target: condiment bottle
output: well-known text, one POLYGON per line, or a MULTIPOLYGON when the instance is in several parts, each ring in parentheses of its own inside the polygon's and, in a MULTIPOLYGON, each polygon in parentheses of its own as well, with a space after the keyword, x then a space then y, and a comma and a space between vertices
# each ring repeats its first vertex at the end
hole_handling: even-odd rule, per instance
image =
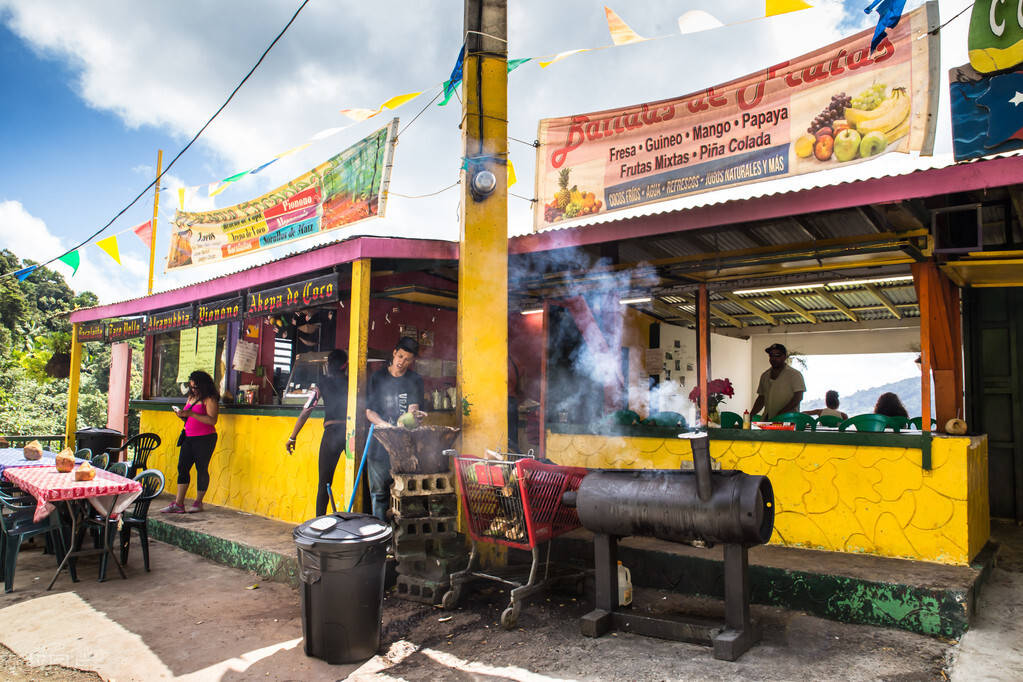
POLYGON ((749 411, 745 410, 743 414, 743 429, 747 430, 751 428, 751 417, 749 411))

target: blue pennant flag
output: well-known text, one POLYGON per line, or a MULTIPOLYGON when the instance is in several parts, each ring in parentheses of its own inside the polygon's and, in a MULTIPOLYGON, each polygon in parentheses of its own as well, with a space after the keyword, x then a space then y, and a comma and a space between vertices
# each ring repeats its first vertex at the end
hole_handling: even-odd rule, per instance
POLYGON ((444 100, 437 105, 442 106, 446 105, 453 95, 458 85, 461 81, 463 77, 463 65, 465 50, 464 42, 459 51, 458 56, 455 63, 448 80, 444 84, 443 88, 444 100))
POLYGON ((995 148, 1012 139, 1023 140, 1023 70, 990 77, 989 90, 977 98, 977 103, 989 110, 987 137, 983 146, 990 148, 995 148))
POLYGON ((887 35, 886 30, 897 26, 901 17, 905 4, 905 0, 876 0, 863 10, 866 14, 870 14, 875 8, 879 15, 878 22, 873 36, 871 42, 870 52, 873 53, 881 42, 887 35))
POLYGON ((15 271, 14 276, 20 281, 24 281, 32 272, 38 268, 38 265, 34 265, 15 271))

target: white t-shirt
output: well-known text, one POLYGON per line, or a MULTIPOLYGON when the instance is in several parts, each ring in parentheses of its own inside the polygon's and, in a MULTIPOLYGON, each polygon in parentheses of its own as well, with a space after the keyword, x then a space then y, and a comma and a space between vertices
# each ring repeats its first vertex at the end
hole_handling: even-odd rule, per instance
MULTIPOLYGON (((776 378, 772 378, 770 369, 766 370, 761 376, 757 391, 764 399, 765 418, 770 419, 783 412, 783 408, 788 404, 796 392, 805 392, 805 383, 800 372, 787 365, 779 373, 776 378)), ((792 406, 792 411, 799 411, 799 404, 792 406)))

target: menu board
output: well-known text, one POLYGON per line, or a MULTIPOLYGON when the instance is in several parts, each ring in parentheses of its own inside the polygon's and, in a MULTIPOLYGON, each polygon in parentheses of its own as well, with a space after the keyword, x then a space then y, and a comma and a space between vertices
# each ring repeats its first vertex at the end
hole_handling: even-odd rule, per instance
POLYGON ((218 329, 217 324, 198 328, 190 328, 181 330, 179 350, 177 383, 187 383, 189 375, 194 371, 200 370, 208 373, 211 377, 215 377, 216 361, 216 352, 218 329))
POLYGON ((143 332, 143 317, 117 320, 112 321, 107 325, 108 341, 114 342, 129 338, 141 336, 143 332))
POLYGON ((87 322, 78 324, 77 339, 79 342, 98 341, 103 340, 105 333, 105 326, 103 322, 87 322))
POLYGON ((196 304, 196 324, 203 325, 240 320, 242 316, 243 300, 240 295, 232 298, 200 303, 196 304))
POLYGON ((194 313, 192 305, 186 306, 150 314, 146 317, 145 334, 152 335, 177 330, 192 326, 194 322, 194 313))
POLYGON ((292 310, 315 307, 338 300, 337 274, 323 276, 261 291, 251 292, 247 296, 246 314, 250 316, 261 315, 269 315, 292 310))

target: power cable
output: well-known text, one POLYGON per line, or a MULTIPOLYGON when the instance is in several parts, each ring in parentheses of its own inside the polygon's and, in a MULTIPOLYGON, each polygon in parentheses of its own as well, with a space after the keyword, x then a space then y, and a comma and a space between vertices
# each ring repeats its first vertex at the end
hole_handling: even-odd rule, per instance
MULTIPOLYGON (((261 64, 270 51, 287 31, 310 0, 304 0, 289 20, 263 52, 253 66, 233 90, 223 103, 202 127, 178 153, 162 171, 159 176, 152 181, 129 203, 102 227, 76 246, 36 267, 42 267, 50 264, 90 243, 96 237, 105 231, 151 189, 156 185, 175 163, 192 145, 226 107, 241 88, 261 64)), ((12 276, 14 271, 0 275, 0 279, 12 276)))

